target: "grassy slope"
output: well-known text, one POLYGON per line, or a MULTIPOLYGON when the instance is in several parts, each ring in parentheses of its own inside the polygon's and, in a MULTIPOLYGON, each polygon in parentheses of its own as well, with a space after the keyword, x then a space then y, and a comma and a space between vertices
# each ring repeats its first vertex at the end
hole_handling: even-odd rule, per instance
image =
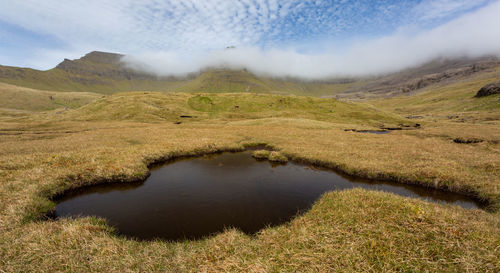
MULTIPOLYGON (((388 99, 379 99, 367 102, 376 108, 406 116, 410 115, 423 117, 413 120, 424 124, 426 130, 414 131, 410 134, 423 138, 436 137, 450 141, 454 139, 479 139, 485 141, 481 144, 498 155, 490 163, 482 163, 491 167, 491 172, 496 172, 499 165, 498 156, 499 151, 496 144, 500 143, 500 95, 496 95, 479 98, 474 97, 478 90, 486 84, 500 80, 500 67, 498 67, 489 73, 478 75, 470 79, 449 84, 436 86, 411 96, 401 96, 388 99)), ((463 150, 469 150, 468 146, 463 150)))
POLYGON ((0 260, 0 268, 6 272, 37 271, 270 271, 487 271, 496 272, 500 270, 500 186, 500 162, 498 108, 490 108, 498 97, 491 97, 477 105, 465 95, 483 83, 478 81, 473 87, 460 89, 469 82, 437 90, 450 90, 448 96, 436 92, 422 93, 407 105, 401 105, 412 98, 397 98, 389 102, 373 101, 378 107, 403 114, 421 114, 423 129, 397 131, 384 135, 356 134, 342 129, 409 122, 397 116, 362 105, 304 97, 246 94, 192 94, 126 93, 103 98, 81 108, 58 114, 50 112, 0 123, 0 260), (48 222, 32 220, 54 205, 46 198, 67 189, 105 181, 130 181, 147 176, 147 164, 185 154, 196 154, 239 148, 248 143, 267 143, 274 146, 288 157, 342 170, 353 175, 421 184, 479 196, 492 202, 497 214, 424 202, 382 193, 354 190, 330 193, 322 197, 309 212, 286 225, 262 230, 256 237, 250 237, 233 230, 202 241, 177 243, 159 242, 139 242, 114 236, 103 221, 91 218, 48 222), (458 113, 462 107, 474 109, 473 119, 457 120, 446 116, 458 113), (483 138, 485 142, 469 145, 453 143, 452 138, 461 136, 483 138), (171 124, 184 114, 198 116, 179 125, 171 124), (420 103, 427 96, 437 96, 442 100, 420 103))
POLYGON ((70 73, 56 68, 45 71, 40 71, 27 68, 20 68, 0 66, 0 74, 4 74, 0 78, 0 82, 36 89, 56 91, 91 92, 105 94, 112 94, 120 91, 143 90, 148 90, 169 91, 182 84, 182 82, 176 81, 155 81, 144 79, 134 79, 130 80, 109 78, 92 75, 85 75, 70 73))
POLYGON ((474 97, 478 90, 486 84, 500 80, 500 66, 491 72, 479 75, 467 81, 462 81, 447 85, 435 86, 412 96, 403 96, 387 99, 372 100, 368 102, 379 108, 396 112, 403 115, 409 115, 409 114, 430 116, 438 118, 448 118, 448 116, 453 116, 451 119, 458 119, 454 116, 471 115, 480 117, 488 115, 490 120, 495 120, 500 119, 500 96, 497 95, 479 98, 474 97))
POLYGON ((461 146, 437 137, 420 137, 411 135, 411 131, 394 132, 387 135, 373 135, 345 132, 334 123, 328 128, 302 128, 303 120, 295 122, 236 125, 214 120, 177 125, 169 123, 83 122, 3 123, 0 138, 0 177, 0 268, 9 271, 165 271, 293 271, 382 271, 461 271, 465 268, 471 271, 495 271, 499 269, 500 217, 495 214, 417 201, 388 194, 354 190, 328 194, 321 199, 310 212, 284 226, 265 229, 257 237, 249 237, 235 231, 230 231, 213 238, 197 242, 172 243, 160 242, 138 242, 113 236, 103 222, 90 218, 49 222, 34 222, 29 220, 51 207, 46 197, 66 189, 103 181, 128 181, 147 176, 147 163, 180 155, 213 152, 219 149, 237 149, 246 143, 269 143, 291 158, 305 159, 322 165, 339 168, 356 175, 418 182, 459 191, 464 188, 474 189, 492 200, 500 196, 498 184, 498 155, 486 145, 461 146))
MULTIPOLYGON (((442 60, 424 65, 404 72, 386 76, 379 79, 363 80, 347 83, 336 82, 304 81, 257 76, 244 70, 209 69, 196 76, 192 76, 185 79, 177 78, 160 78, 129 69, 120 61, 123 55, 101 52, 92 52, 74 61, 66 60, 53 69, 42 71, 26 68, 0 66, 0 82, 8 83, 36 89, 62 91, 95 92, 105 94, 113 94, 119 92, 144 90, 166 92, 194 92, 233 93, 237 92, 270 93, 318 96, 332 96, 355 90, 363 97, 376 95, 369 93, 363 93, 363 88, 380 89, 381 94, 387 86, 387 92, 391 92, 394 87, 402 84, 411 82, 412 76, 418 78, 440 72, 444 69, 457 68, 465 68, 464 64, 471 66, 475 62, 480 65, 496 65, 487 62, 482 58, 475 60, 459 60, 442 63, 442 60)), ((449 76, 453 78, 453 70, 449 76)), ((485 70, 477 74, 484 74, 485 70)))
MULTIPOLYGON (((245 92, 249 91, 255 93, 278 93, 302 95, 313 95, 317 96, 334 95, 360 83, 350 83, 346 84, 338 83, 303 82, 259 77, 245 71, 217 70, 209 70, 192 79, 146 79, 138 77, 129 79, 124 79, 80 73, 67 72, 57 68, 46 71, 40 71, 31 69, 0 66, 0 82, 31 88, 45 90, 91 92, 106 94, 112 94, 118 92, 144 90, 167 92, 245 92)), ((83 71, 109 71, 117 68, 108 64, 98 64, 85 60, 77 60, 83 71)))
POLYGON ((271 95, 267 94, 193 94, 177 93, 166 95, 161 93, 143 92, 119 93, 109 97, 102 98, 77 110, 69 111, 56 118, 67 120, 90 120, 99 121, 122 120, 148 122, 177 121, 181 115, 189 115, 194 117, 189 119, 183 119, 183 122, 213 120, 237 121, 241 120, 269 118, 294 118, 378 127, 383 125, 388 126, 395 126, 402 123, 413 125, 413 123, 396 115, 377 110, 365 104, 342 102, 331 99, 323 99, 308 97, 271 95))
POLYGON ((338 83, 302 82, 298 81, 260 77, 245 71, 217 70, 213 70, 204 72, 199 76, 180 87, 173 90, 176 92, 212 92, 216 93, 239 92, 266 93, 276 93, 302 95, 317 96, 334 95, 341 92, 358 83, 345 83, 347 84, 338 83))
POLYGON ((66 107, 71 108, 78 108, 95 100, 101 96, 101 95, 95 93, 73 92, 64 92, 44 91, 33 89, 2 83, 0 83, 0 108, 8 109, 32 111, 43 111, 66 107))

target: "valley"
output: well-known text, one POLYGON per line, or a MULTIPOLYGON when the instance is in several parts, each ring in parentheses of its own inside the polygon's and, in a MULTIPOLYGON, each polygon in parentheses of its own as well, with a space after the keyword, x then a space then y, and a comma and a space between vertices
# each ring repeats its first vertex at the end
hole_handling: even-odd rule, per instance
POLYGON ((0 254, 0 269, 7 271, 320 271, 461 271, 467 268, 485 272, 498 270, 500 252, 500 95, 473 97, 482 86, 500 80, 500 65, 489 58, 471 61, 448 62, 445 70, 464 71, 407 92, 400 89, 444 68, 414 70, 403 75, 394 74, 375 79, 355 79, 339 82, 310 82, 293 79, 275 79, 256 76, 247 71, 211 70, 184 78, 159 78, 117 66, 115 55, 91 53, 82 59, 64 62, 52 70, 44 71, 5 67, 0 68, 0 254), (230 226, 224 231, 202 239, 171 242, 163 240, 135 240, 120 235, 103 218, 85 217, 53 219, 47 216, 56 206, 54 198, 66 192, 97 184, 141 182, 148 178, 152 165, 187 156, 200 156, 222 152, 239 151, 258 145, 266 145, 292 161, 314 168, 327 168, 352 177, 412 185, 462 194, 486 205, 483 209, 468 209, 359 188, 327 192, 314 202, 311 209, 283 224, 261 229, 252 236, 230 226), (389 131, 385 134, 368 134, 361 131, 389 131), (471 73, 474 64, 481 69, 471 73))

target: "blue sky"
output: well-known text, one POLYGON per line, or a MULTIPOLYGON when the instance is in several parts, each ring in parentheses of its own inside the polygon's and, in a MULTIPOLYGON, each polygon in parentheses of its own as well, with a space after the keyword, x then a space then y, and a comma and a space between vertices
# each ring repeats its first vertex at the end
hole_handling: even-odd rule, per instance
MULTIPOLYGON (((145 0, 141 1, 123 0, 78 0, 68 1, 46 0, 0 0, 0 64, 48 69, 54 66, 64 58, 77 58, 92 50, 98 50, 130 54, 136 57, 130 61, 141 62, 157 72, 174 73, 177 66, 179 73, 189 72, 212 62, 225 63, 235 66, 246 66, 249 56, 260 60, 292 58, 296 67, 302 64, 325 65, 316 61, 317 57, 326 55, 340 67, 350 61, 346 56, 359 54, 388 54, 386 50, 369 52, 361 47, 366 44, 383 47, 400 47, 405 42, 425 44, 425 40, 418 42, 418 37, 430 36, 441 28, 461 27, 457 22, 467 17, 484 18, 486 13, 488 21, 481 19, 479 24, 465 33, 463 39, 468 40, 467 34, 474 35, 475 28, 495 28, 500 20, 490 14, 495 11, 500 12, 498 0, 403 0, 399 1, 327 0, 298 1, 258 0, 145 0), (230 45, 237 46, 237 51, 230 53, 232 59, 241 59, 236 65, 219 51, 230 45), (155 60, 165 64, 153 64, 155 60)), ((491 53, 491 49, 469 50, 470 45, 463 45, 461 50, 468 54, 491 53)), ((435 45, 437 51, 423 56, 422 60, 439 55, 442 42, 435 45)), ((301 75, 300 71, 285 71, 278 74, 301 75)), ((399 67, 411 65, 414 61, 388 67, 399 67)), ((471 18, 467 24, 477 24, 471 18)), ((409 50, 400 54, 415 54, 409 50)), ((359 73, 373 73, 361 69, 359 73)), ((336 69, 326 72, 335 74, 336 69)), ((357 73, 354 67, 351 74, 357 73)))

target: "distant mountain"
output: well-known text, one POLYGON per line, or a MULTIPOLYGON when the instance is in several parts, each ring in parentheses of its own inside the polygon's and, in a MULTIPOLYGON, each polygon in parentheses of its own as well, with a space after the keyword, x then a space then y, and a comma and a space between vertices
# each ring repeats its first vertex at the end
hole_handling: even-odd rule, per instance
POLYGON ((61 70, 71 74, 85 76, 96 76, 102 78, 108 78, 116 80, 129 80, 133 78, 140 79, 154 80, 153 77, 138 73, 137 72, 126 68, 122 65, 120 60, 125 55, 101 52, 94 51, 77 60, 72 60, 66 59, 55 67, 55 70, 61 70))
POLYGON ((437 60, 418 67, 379 77, 360 79, 337 79, 321 81, 303 81, 296 79, 283 79, 260 77, 244 70, 208 69, 184 78, 162 77, 131 69, 120 61, 124 55, 118 54, 94 51, 76 60, 70 60, 66 59, 54 68, 46 71, 42 71, 26 68, 0 66, 0 82, 12 84, 19 86, 44 90, 90 92, 109 94, 126 91, 195 92, 248 92, 328 96, 355 98, 386 96, 416 91, 441 82, 461 79, 500 66, 500 61, 496 58, 465 59, 457 60, 437 60))
POLYGON ((346 83, 337 81, 323 82, 305 82, 288 79, 277 79, 258 77, 244 70, 208 69, 184 78, 166 77, 160 77, 131 69, 121 62, 123 55, 118 54, 94 51, 77 60, 70 60, 66 59, 54 68, 46 71, 41 71, 28 68, 23 68, 0 66, 0 82, 3 82, 20 86, 45 90, 70 91, 82 91, 109 94, 125 91, 136 91, 141 90, 171 92, 252 92, 306 94, 321 96, 334 94, 351 87, 352 83, 346 83))
POLYGON ((70 60, 66 59, 54 68, 46 71, 42 71, 26 68, 21 68, 4 66, 0 66, 0 81, 21 86, 45 90, 68 91, 85 91, 110 94, 121 91, 142 90, 146 89, 150 90, 167 91, 179 81, 168 78, 159 79, 158 77, 135 71, 126 67, 120 60, 123 55, 111 53, 100 52, 94 51, 77 60, 70 60))
POLYGON ((364 84, 347 89, 340 97, 356 98, 377 97, 388 97, 396 95, 413 93, 438 84, 449 84, 454 82, 463 80, 481 73, 490 72, 500 67, 500 58, 491 57, 450 59, 437 59, 414 68, 410 68, 399 72, 369 79, 366 79, 364 84))

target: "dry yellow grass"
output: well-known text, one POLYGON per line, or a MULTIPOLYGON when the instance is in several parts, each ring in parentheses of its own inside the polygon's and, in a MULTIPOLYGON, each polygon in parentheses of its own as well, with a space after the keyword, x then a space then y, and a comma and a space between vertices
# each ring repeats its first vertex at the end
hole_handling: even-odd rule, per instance
POLYGON ((480 98, 474 97, 478 90, 485 85, 500 80, 500 67, 498 67, 488 73, 481 73, 467 80, 448 84, 440 84, 430 87, 425 90, 411 96, 404 95, 386 99, 378 99, 369 101, 369 103, 375 105, 378 109, 382 109, 404 115, 421 115, 425 118, 431 120, 446 120, 454 122, 465 122, 469 123, 478 122, 488 122, 493 123, 500 120, 500 96, 496 95, 480 98))
POLYGON ((274 151, 269 154, 268 160, 272 162, 284 163, 288 162, 288 161, 287 157, 280 153, 281 152, 274 151))
POLYGON ((23 119, 10 118, 0 123, 0 270, 7 272, 38 271, 52 272, 203 271, 287 272, 294 271, 445 271, 498 272, 500 268, 500 219, 498 208, 500 201, 500 155, 497 123, 458 124, 445 121, 423 120, 423 129, 395 131, 385 135, 360 134, 343 130, 365 126, 356 119, 312 120, 305 113, 296 117, 266 116, 258 119, 232 118, 218 112, 214 119, 201 119, 176 125, 170 121, 150 123, 113 120, 87 122, 68 119, 58 122, 51 113, 23 119), (283 226, 264 229, 254 237, 232 230, 201 241, 173 243, 159 241, 141 242, 115 236, 102 220, 90 218, 43 221, 36 220, 54 205, 48 198, 69 189, 97 183, 124 182, 145 178, 149 164, 182 155, 193 155, 225 150, 240 150, 247 144, 266 143, 290 159, 301 160, 341 170, 349 174, 371 178, 395 180, 404 183, 416 183, 477 196, 491 202, 494 213, 429 203, 384 193, 355 190, 329 193, 322 197, 309 212, 283 226), (452 137, 477 136, 486 141, 469 145, 453 143, 452 137))
POLYGON ((260 160, 266 160, 268 159, 271 152, 272 151, 264 150, 256 150, 258 151, 254 151, 252 154, 253 157, 260 160))
POLYGON ((30 111, 38 111, 51 110, 59 108, 77 108, 93 101, 102 96, 99 94, 84 92, 67 92, 45 91, 12 85, 0 82, 0 108, 30 111))

